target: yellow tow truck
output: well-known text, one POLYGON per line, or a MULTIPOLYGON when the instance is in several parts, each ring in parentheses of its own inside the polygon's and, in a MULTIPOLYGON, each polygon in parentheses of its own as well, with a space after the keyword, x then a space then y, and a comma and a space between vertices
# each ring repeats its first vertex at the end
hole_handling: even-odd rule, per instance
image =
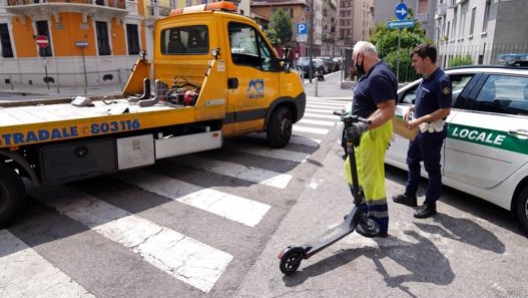
POLYGON ((291 136, 293 124, 304 116, 306 98, 299 76, 290 70, 291 60, 279 58, 253 19, 236 14, 236 6, 228 1, 208 4, 172 10, 169 16, 155 22, 153 60, 148 62, 143 54, 137 61, 121 96, 110 98, 94 98, 78 96, 73 99, 49 101, 34 101, 25 105, 6 103, 0 109, 0 228, 5 227, 25 205, 26 194, 22 178, 27 178, 36 186, 59 184, 154 164, 159 159, 222 147, 223 138, 254 132, 266 132, 269 145, 276 148, 287 146, 291 136))

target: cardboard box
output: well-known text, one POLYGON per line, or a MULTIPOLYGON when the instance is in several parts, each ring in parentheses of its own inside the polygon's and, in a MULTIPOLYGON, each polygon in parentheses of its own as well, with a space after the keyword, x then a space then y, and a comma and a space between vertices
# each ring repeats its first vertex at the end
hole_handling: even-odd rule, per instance
POLYGON ((396 117, 398 116, 394 116, 392 120, 393 122, 393 132, 405 138, 410 140, 414 140, 418 132, 418 126, 411 130, 406 127, 406 122, 401 118, 396 117))

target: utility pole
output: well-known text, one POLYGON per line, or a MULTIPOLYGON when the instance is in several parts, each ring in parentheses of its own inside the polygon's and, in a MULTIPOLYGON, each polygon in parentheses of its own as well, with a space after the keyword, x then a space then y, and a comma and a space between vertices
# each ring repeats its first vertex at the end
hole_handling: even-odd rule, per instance
POLYGON ((313 64, 313 44, 314 24, 314 0, 311 0, 310 9, 310 21, 309 42, 309 47, 310 51, 309 56, 309 82, 312 83, 312 78, 314 73, 313 64))

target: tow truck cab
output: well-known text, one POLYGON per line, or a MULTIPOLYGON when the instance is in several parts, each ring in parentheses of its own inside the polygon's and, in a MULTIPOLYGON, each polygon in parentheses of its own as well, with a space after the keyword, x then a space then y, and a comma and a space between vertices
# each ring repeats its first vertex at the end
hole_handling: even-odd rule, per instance
MULTIPOLYGON (((269 144, 273 147, 283 147, 288 143, 291 132, 291 125, 303 117, 305 106, 305 96, 300 79, 295 72, 290 71, 291 60, 279 59, 257 24, 250 18, 233 13, 236 9, 235 4, 228 2, 217 2, 208 4, 172 10, 169 17, 157 21, 155 25, 154 49, 152 65, 154 78, 162 82, 166 86, 168 95, 178 96, 190 89, 195 89, 197 94, 196 103, 205 107, 197 112, 197 120, 210 118, 211 114, 223 115, 222 128, 223 137, 228 137, 255 131, 267 131, 269 144), (277 131, 278 126, 284 128, 277 131)), ((140 59, 125 89, 125 94, 143 93, 142 80, 150 74, 150 62, 140 59)))

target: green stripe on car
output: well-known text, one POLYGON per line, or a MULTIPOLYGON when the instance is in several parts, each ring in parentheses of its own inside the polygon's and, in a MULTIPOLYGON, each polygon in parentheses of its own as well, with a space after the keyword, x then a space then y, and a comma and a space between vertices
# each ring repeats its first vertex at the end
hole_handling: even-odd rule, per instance
POLYGON ((521 139, 511 136, 505 131, 487 129, 469 126, 450 123, 448 127, 448 137, 450 138, 496 148, 524 154, 528 154, 528 139, 521 139))

